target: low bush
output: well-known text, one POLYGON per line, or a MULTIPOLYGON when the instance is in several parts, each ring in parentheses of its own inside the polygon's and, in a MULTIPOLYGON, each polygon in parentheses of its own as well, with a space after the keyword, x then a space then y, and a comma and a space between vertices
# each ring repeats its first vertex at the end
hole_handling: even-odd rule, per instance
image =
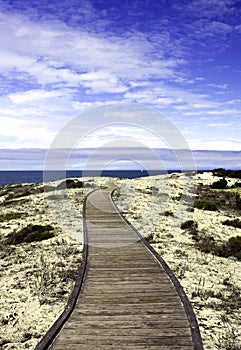
POLYGON ((198 238, 199 236, 198 227, 198 223, 193 220, 188 220, 184 222, 183 222, 180 227, 181 229, 186 231, 187 232, 191 235, 192 235, 192 239, 196 241, 200 238, 198 238))
POLYGON ((154 232, 153 234, 152 232, 148 234, 145 238, 149 243, 154 243, 154 232))
POLYGON ((25 204, 30 201, 29 198, 24 198, 20 199, 16 199, 10 200, 6 200, 1 203, 1 206, 6 207, 14 207, 19 205, 20 206, 24 204, 25 204))
POLYGON ((70 179, 66 179, 57 186, 57 189, 64 189, 68 188, 70 189, 83 188, 84 185, 82 181, 70 179))
POLYGON ((213 189, 226 189, 227 187, 228 182, 227 181, 224 177, 223 179, 221 179, 213 183, 210 187, 213 189))
POLYGON ((241 210, 241 198, 239 194, 237 193, 235 198, 236 204, 236 209, 241 210))
POLYGON ((225 177, 237 178, 241 178, 241 170, 231 170, 229 169, 227 170, 223 168, 219 168, 212 170, 212 172, 214 176, 225 177))
POLYGON ((181 224, 180 228, 184 230, 188 229, 192 229, 193 227, 197 228, 198 226, 198 224, 193 220, 189 220, 185 221, 185 222, 181 224))
POLYGON ((211 253, 217 256, 223 257, 227 258, 232 256, 238 258, 236 259, 241 260, 241 236, 232 237, 227 241, 222 243, 218 243, 214 238, 215 237, 205 234, 201 236, 200 234, 195 237, 196 242, 195 246, 200 250, 205 253, 211 253))
POLYGON ((221 223, 224 225, 231 226, 237 228, 241 228, 241 222, 237 217, 236 219, 230 220, 226 220, 221 223))
POLYGON ((10 212, 12 213, 0 214, 0 222, 9 221, 15 219, 19 219, 25 214, 21 212, 22 213, 18 212, 10 212))
POLYGON ((165 211, 164 214, 164 216, 168 217, 169 216, 174 217, 174 213, 170 211, 165 211))
POLYGON ((201 237, 198 237, 197 241, 196 246, 201 252, 206 253, 216 253, 216 250, 217 244, 213 236, 205 236, 201 237))
POLYGON ((241 236, 237 236, 235 237, 231 237, 228 241, 224 243, 220 246, 218 248, 217 255, 221 256, 222 257, 228 257, 233 256, 237 258, 239 260, 241 260, 241 236))
POLYGON ((54 233, 51 231, 46 231, 40 232, 36 231, 38 232, 32 232, 27 235, 24 241, 28 243, 30 243, 36 241, 40 241, 55 237, 54 236, 54 233))
POLYGON ((197 200, 194 204, 194 208, 200 209, 204 210, 215 211, 218 209, 216 203, 212 202, 213 201, 203 200, 197 200))
POLYGON ((36 241, 40 241, 48 239, 54 237, 54 231, 53 233, 54 228, 50 225, 44 225, 46 226, 40 225, 29 225, 19 231, 15 231, 10 234, 5 241, 5 244, 10 245, 17 245, 23 243, 28 243, 36 241))
POLYGON ((11 188, 11 191, 6 198, 6 200, 10 200, 15 199, 21 197, 28 196, 34 194, 39 194, 44 192, 44 191, 43 187, 39 187, 31 184, 32 185, 19 185, 13 188, 11 188))

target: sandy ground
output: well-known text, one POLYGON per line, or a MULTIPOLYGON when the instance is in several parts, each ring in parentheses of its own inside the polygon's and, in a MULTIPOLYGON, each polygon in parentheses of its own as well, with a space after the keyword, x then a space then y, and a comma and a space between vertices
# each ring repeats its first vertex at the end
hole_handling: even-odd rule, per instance
MULTIPOLYGON (((192 304, 199 323, 205 350, 223 349, 236 350, 241 349, 241 262, 232 257, 226 258, 219 257, 211 253, 204 253, 195 247, 195 242, 187 231, 180 228, 181 224, 188 220, 195 220, 198 224, 198 231, 203 235, 213 236, 219 242, 223 242, 234 236, 241 235, 241 229, 223 225, 222 222, 227 219, 241 218, 237 213, 228 213, 224 210, 214 211, 201 210, 195 208, 194 212, 190 211, 195 198, 196 188, 199 184, 209 185, 221 178, 212 177, 212 173, 206 173, 188 177, 183 174, 172 174, 163 176, 119 181, 119 195, 116 199, 119 206, 127 218, 139 231, 143 236, 147 237, 152 245, 165 260, 175 273, 189 298, 192 304)), ((229 179, 229 186, 238 180, 229 179)))
MULTIPOLYGON (((60 190, 28 195, 8 200, 9 194, 19 192, 19 188, 14 186, 2 187, 0 189, 0 245, 0 329, 0 349, 34 349, 39 341, 63 310, 73 287, 77 272, 82 256, 82 244, 72 233, 77 233, 77 238, 81 237, 82 231, 82 204, 85 194, 90 191, 91 187, 80 189, 68 189, 67 200, 65 199, 66 191, 60 190), (51 225, 54 229, 54 237, 40 242, 24 243, 16 245, 7 245, 3 244, 7 236, 14 231, 18 231, 30 224, 35 225, 51 225), (9 220, 6 214, 21 213, 21 218, 9 220), (67 211, 78 212, 73 218, 67 211), (54 203, 58 204, 51 209, 54 203), (51 196, 55 199, 48 200, 51 196)), ((49 184, 56 187, 61 181, 49 184)), ((35 188, 42 187, 35 184, 35 188)))
MULTIPOLYGON (((187 231, 180 228, 181 224, 187 220, 194 219, 198 224, 198 230, 203 234, 213 235, 220 242, 241 234, 241 229, 223 225, 222 220, 238 217, 237 213, 232 214, 221 211, 214 212, 197 209, 191 211, 196 195, 196 186, 200 183, 208 185, 217 180, 210 172, 196 175, 174 174, 138 179, 113 179, 119 189, 116 201, 126 217, 150 242, 175 272, 193 305, 199 323, 205 350, 223 349, 236 350, 241 349, 240 328, 241 321, 240 316, 241 264, 236 258, 222 258, 210 253, 203 253, 195 247, 195 242, 187 231)), ((52 225, 54 229, 54 237, 43 241, 7 246, 2 244, 0 254, 0 301, 1 305, 0 318, 0 348, 4 350, 9 349, 34 349, 41 338, 63 310, 73 286, 78 267, 81 261, 81 252, 82 246, 79 240, 82 234, 81 213, 83 197, 95 186, 92 179, 84 179, 86 186, 82 189, 69 189, 67 195, 67 201, 61 191, 33 194, 11 200, 7 199, 9 193, 17 190, 10 186, 0 188, 1 219, 0 224, 0 238, 2 243, 11 232, 20 230, 30 224, 52 225), (6 213, 21 213, 21 219, 6 219, 6 213)), ((109 179, 102 178, 98 185, 108 183, 109 179)), ((235 181, 231 178, 230 185, 235 181)), ((50 185, 57 186, 58 182, 50 185)))

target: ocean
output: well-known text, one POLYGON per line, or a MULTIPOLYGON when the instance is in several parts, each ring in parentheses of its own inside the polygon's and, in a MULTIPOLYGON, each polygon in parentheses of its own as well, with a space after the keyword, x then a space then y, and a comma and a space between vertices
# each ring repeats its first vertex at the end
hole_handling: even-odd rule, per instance
MULTIPOLYGON (((38 183, 43 182, 44 175, 43 171, 0 171, 0 185, 20 184, 25 183, 38 183)), ((101 176, 111 177, 126 178, 133 178, 146 177, 146 176, 163 174, 164 172, 152 170, 151 171, 141 170, 105 170, 101 172, 101 176)), ((58 180, 66 178, 82 178, 82 171, 78 170, 79 171, 67 170, 66 175, 62 172, 58 171, 54 171, 48 172, 48 180, 58 180)), ((85 171, 83 176, 100 176, 100 171, 85 171)), ((167 172, 169 173, 174 172, 174 169, 167 172)))

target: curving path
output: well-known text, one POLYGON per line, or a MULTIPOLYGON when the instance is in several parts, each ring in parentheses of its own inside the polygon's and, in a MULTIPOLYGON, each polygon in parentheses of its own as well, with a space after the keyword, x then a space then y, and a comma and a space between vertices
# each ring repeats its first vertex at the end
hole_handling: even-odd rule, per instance
POLYGON ((66 311, 60 318, 35 349, 38 350, 48 349, 55 350, 140 350, 144 349, 159 350, 203 350, 202 343, 197 323, 191 305, 177 280, 166 264, 130 224, 123 219, 111 199, 110 189, 92 191, 87 197, 84 206, 84 225, 85 237, 84 260, 77 285, 66 311))

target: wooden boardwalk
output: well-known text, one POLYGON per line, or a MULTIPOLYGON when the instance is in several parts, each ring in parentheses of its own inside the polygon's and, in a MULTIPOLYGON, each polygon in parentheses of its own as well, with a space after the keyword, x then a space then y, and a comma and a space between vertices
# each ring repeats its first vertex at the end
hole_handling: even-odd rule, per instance
POLYGON ((48 349, 55 350, 140 350, 144 349, 161 350, 203 350, 198 327, 192 308, 181 287, 167 266, 130 225, 122 218, 111 199, 109 190, 97 190, 90 193, 84 205, 84 225, 86 238, 85 251, 85 265, 81 273, 82 275, 79 297, 72 313, 57 335, 54 326, 47 336, 47 340, 37 345, 36 350, 48 349), (51 339, 54 334, 55 340, 51 339))

